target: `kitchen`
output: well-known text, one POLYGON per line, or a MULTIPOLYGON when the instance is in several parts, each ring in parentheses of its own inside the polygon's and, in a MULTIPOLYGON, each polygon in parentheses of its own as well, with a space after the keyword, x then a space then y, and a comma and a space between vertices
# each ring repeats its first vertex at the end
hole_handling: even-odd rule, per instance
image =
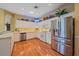
MULTIPOLYGON (((32 22, 30 19, 28 22, 29 17, 27 20, 27 17, 21 15, 15 14, 14 14, 3 9, 1 9, 1 13, 3 14, 0 15, 0 19, 4 19, 4 21, 2 20, 0 20, 1 22, 0 28, 1 26, 2 28, 1 27, 0 31, 6 33, 5 37, 6 36, 11 37, 10 40, 11 38, 11 44, 10 41, 6 41, 10 43, 8 44, 6 43, 9 48, 10 52, 12 52, 14 42, 24 41, 35 37, 40 38, 41 41, 42 39, 42 41, 47 43, 51 45, 52 49, 53 49, 59 53, 63 55, 73 55, 74 51, 73 53, 74 49, 72 48, 74 48, 73 45, 74 44, 73 42, 74 36, 73 38, 74 34, 73 36, 74 31, 73 27, 74 23, 73 25, 74 12, 69 9, 70 11, 70 12, 60 16, 61 17, 56 17, 50 18, 46 20, 38 22, 39 21, 32 22), (72 51, 67 50, 69 49, 72 51), (6 34, 9 33, 11 34, 6 34)), ((70 6, 66 5, 64 6, 68 8, 69 8, 71 7, 73 11, 73 4, 70 4, 70 6)), ((1 35, 0 37, 4 36, 3 37, 5 36, 3 35, 1 35)), ((37 6, 33 7, 36 8, 37 8, 37 6)), ((2 38, 0 38, 0 39, 4 39, 2 38)), ((4 45, 2 43, 0 44, 4 45)), ((5 45, 4 48, 6 48, 5 45)), ((5 49, 2 51, 3 52, 5 49)), ((4 54, 6 55, 5 52, 4 54)), ((0 41, 2 42, 4 41, 0 41)), ((6 53, 8 53, 7 51, 6 53)), ((10 55, 9 53, 8 55, 10 55)))

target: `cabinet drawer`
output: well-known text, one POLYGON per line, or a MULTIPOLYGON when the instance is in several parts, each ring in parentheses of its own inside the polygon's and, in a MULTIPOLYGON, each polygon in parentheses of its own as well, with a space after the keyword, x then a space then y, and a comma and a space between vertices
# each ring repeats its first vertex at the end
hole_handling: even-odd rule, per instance
POLYGON ((65 45, 64 49, 65 47, 64 54, 64 55, 68 56, 72 56, 73 54, 72 46, 65 44, 65 45))

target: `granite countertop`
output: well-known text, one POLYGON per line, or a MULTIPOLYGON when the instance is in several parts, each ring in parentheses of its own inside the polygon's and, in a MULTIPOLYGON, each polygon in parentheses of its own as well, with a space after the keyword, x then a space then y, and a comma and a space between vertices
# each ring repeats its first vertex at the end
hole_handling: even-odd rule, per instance
POLYGON ((1 32, 0 35, 0 40, 2 38, 11 37, 12 36, 12 32, 8 31, 9 32, 1 32))

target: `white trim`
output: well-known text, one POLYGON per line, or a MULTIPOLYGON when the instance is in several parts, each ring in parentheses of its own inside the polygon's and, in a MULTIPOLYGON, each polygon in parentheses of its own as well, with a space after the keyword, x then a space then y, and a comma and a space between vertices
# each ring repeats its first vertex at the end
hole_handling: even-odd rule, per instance
POLYGON ((66 17, 70 16, 74 17, 74 12, 72 12, 59 16, 62 17, 60 16, 66 17))

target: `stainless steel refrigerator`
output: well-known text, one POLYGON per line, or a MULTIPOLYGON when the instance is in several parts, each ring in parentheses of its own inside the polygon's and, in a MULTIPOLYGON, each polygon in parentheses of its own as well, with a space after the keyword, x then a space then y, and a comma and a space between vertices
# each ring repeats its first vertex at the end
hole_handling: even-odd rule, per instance
POLYGON ((64 17, 65 16, 60 16, 58 20, 56 20, 52 21, 51 25, 52 31, 51 35, 52 39, 52 43, 51 41, 52 45, 52 49, 56 50, 58 52, 63 55, 70 56, 74 55, 74 20, 72 16, 64 17))

